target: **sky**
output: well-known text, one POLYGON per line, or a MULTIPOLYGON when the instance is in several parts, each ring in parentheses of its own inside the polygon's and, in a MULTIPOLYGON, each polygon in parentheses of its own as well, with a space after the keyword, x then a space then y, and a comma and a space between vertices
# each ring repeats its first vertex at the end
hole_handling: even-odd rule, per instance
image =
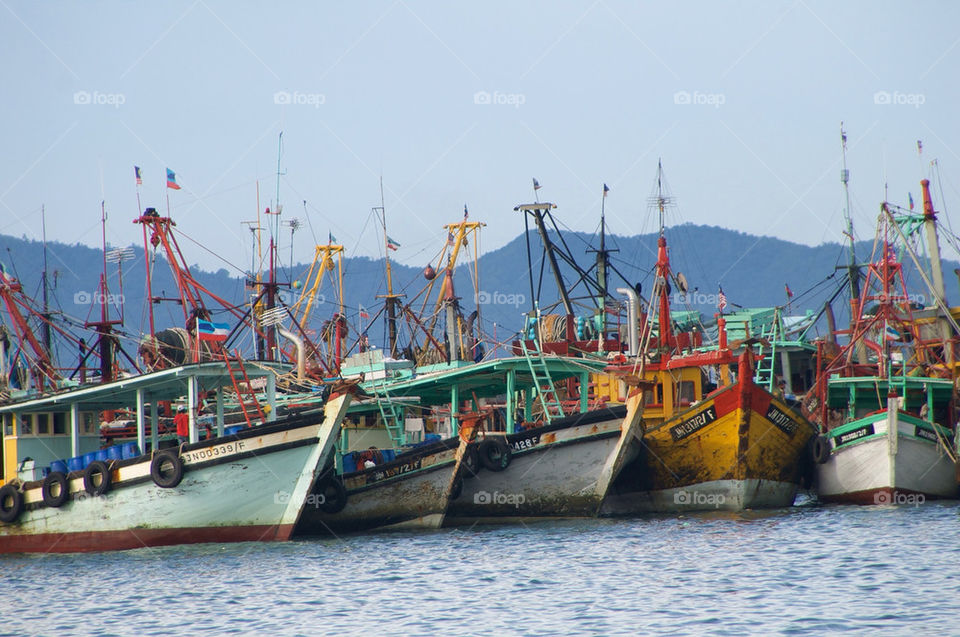
POLYGON ((447 238, 443 224, 461 221, 465 204, 473 221, 485 222, 482 251, 502 246, 522 231, 522 218, 512 207, 533 200, 532 178, 543 186, 536 195, 557 204, 556 217, 568 228, 593 233, 599 224, 602 184, 611 188, 604 204, 610 231, 624 236, 653 231, 658 223, 648 207, 659 158, 675 202, 666 224, 701 223, 813 245, 843 239, 840 122, 847 132, 853 220, 857 238, 871 238, 880 201, 920 200, 918 182, 938 160, 946 202, 935 189, 938 211, 960 205, 960 86, 956 81, 960 57, 960 4, 953 2, 552 2, 214 2, 28 2, 0 0, 0 75, 4 99, 0 100, 0 234, 40 238, 43 207, 48 240, 100 246, 101 201, 105 202, 109 245, 141 244, 137 202, 169 213, 189 240, 181 243, 189 263, 236 272, 252 267, 252 235, 245 224, 267 208, 282 204, 278 237, 281 260, 310 261, 314 244, 334 235, 351 255, 380 256, 384 245, 371 209, 380 205, 381 176, 389 235, 402 246, 392 256, 411 265, 424 265, 447 238), (174 169, 181 191, 166 189, 165 168, 174 169), (143 186, 136 189, 133 165, 143 168, 143 186))

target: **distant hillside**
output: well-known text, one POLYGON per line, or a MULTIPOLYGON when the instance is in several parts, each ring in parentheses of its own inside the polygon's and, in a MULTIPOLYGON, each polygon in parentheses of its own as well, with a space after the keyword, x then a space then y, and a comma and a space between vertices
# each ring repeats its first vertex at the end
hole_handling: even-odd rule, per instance
MULTIPOLYGON (((846 252, 837 243, 810 247, 768 237, 758 237, 717 227, 685 225, 667 231, 668 248, 674 272, 683 272, 690 286, 686 297, 674 289, 673 302, 677 309, 697 309, 708 319, 715 313, 717 288, 721 285, 731 307, 786 305, 786 284, 794 294, 790 311, 819 310, 841 283, 844 273, 834 269, 846 262, 846 252)), ((483 331, 503 342, 522 327, 522 314, 532 307, 526 243, 522 234, 508 244, 480 257, 479 297, 483 331)), ((104 258, 100 250, 80 245, 47 244, 53 309, 80 322, 98 319, 99 310, 92 309, 104 258)), ((359 306, 363 306, 372 318, 362 320, 373 344, 385 342, 385 326, 378 317, 385 288, 384 261, 358 257, 345 260, 346 313, 354 330, 360 325, 359 306)), ((608 237, 608 247, 614 249, 609 289, 640 283, 642 291, 650 290, 657 249, 657 237, 653 234, 630 237, 608 237)), ((124 263, 122 272, 126 335, 131 346, 148 330, 143 249, 134 246, 134 258, 124 263)), ((39 300, 43 253, 40 242, 0 235, 0 259, 23 283, 27 294, 39 300)), ((198 281, 229 302, 242 304, 249 294, 242 278, 222 269, 215 272, 193 271, 198 281)), ((541 269, 540 239, 531 232, 534 289, 539 291, 539 307, 547 309, 559 299, 550 268, 541 269)), ((423 297, 413 300, 426 283, 421 268, 393 263, 394 288, 419 312, 423 297)), ((594 238, 581 233, 566 233, 563 237, 581 268, 590 269, 596 258, 589 245, 594 238)), ((474 287, 467 267, 459 267, 454 284, 466 314, 476 309, 474 287)), ((176 297, 174 284, 168 265, 159 257, 153 284, 153 296, 176 297)), ((183 325, 183 312, 175 303, 154 305, 157 329, 183 325)), ((317 321, 328 319, 335 310, 334 292, 328 286, 320 291, 317 321)), ((114 307, 119 308, 120 283, 116 264, 108 264, 108 283, 114 307)), ((948 297, 960 298, 952 272, 960 263, 946 262, 948 297)), ((864 242, 857 247, 859 259, 867 261, 872 244, 864 242)), ((927 292, 916 275, 911 288, 922 297, 927 292)), ((577 279, 565 265, 562 269, 568 286, 577 279)), ((302 276, 308 266, 295 264, 292 270, 302 276)), ((834 304, 839 313, 845 312, 845 300, 834 304)), ((431 300, 430 309, 439 289, 439 275, 431 300)), ((287 268, 283 268, 279 278, 288 282, 287 268)), ((583 297, 585 288, 580 286, 575 294, 583 297)))

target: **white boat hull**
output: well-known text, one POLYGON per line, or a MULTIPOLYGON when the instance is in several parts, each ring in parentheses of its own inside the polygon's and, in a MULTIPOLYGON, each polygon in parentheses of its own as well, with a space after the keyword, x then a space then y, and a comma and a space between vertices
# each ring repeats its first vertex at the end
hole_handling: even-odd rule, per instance
POLYGON ((187 447, 181 454, 185 467, 182 480, 175 488, 159 488, 150 477, 150 457, 143 457, 111 471, 113 486, 105 495, 92 496, 84 491, 82 477, 71 476, 69 501, 57 508, 43 505, 39 484, 25 490, 26 509, 14 523, 0 524, 0 552, 67 552, 113 550, 182 543, 279 540, 289 539, 319 468, 330 456, 350 397, 340 396, 328 400, 323 416, 289 428, 265 426, 260 433, 254 429, 187 447))
POLYGON ((866 504, 882 504, 897 503, 904 494, 917 494, 929 499, 957 497, 957 481, 955 464, 938 441, 916 436, 916 424, 898 419, 897 435, 892 435, 888 416, 872 422, 873 434, 862 439, 836 447, 835 442, 831 442, 831 454, 827 462, 817 465, 816 488, 820 499, 826 502, 844 502, 866 504))

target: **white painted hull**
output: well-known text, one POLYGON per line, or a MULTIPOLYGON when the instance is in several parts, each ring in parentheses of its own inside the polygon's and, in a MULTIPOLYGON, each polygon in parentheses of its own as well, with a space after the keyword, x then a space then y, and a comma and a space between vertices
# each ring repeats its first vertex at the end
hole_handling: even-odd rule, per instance
POLYGON ((445 524, 453 525, 484 521, 502 521, 512 518, 553 517, 591 517, 596 516, 613 480, 624 465, 635 458, 640 449, 639 427, 640 408, 639 397, 630 404, 627 415, 569 427, 540 434, 536 429, 507 437, 512 444, 513 456, 509 466, 501 472, 481 470, 477 476, 464 479, 461 495, 450 503, 445 524))
POLYGON ((113 550, 176 543, 288 539, 319 469, 330 457, 350 397, 341 395, 328 401, 322 418, 276 432, 265 426, 263 435, 228 436, 180 454, 184 462, 183 480, 174 488, 160 488, 150 477, 150 458, 113 470, 113 488, 102 496, 91 496, 84 491, 82 478, 70 479, 71 499, 58 509, 43 505, 39 486, 25 491, 26 509, 14 523, 0 525, 0 552, 50 552, 113 550))
POLYGON ((875 437, 833 448, 826 463, 817 465, 816 490, 821 500, 870 504, 882 504, 890 502, 890 495, 896 492, 922 494, 928 498, 957 498, 957 481, 955 465, 944 449, 935 441, 916 437, 913 433, 915 425, 899 420, 897 436, 892 436, 887 417, 873 422, 875 437))
POLYGON ((347 502, 343 510, 337 513, 326 513, 317 507, 307 507, 297 528, 297 535, 322 535, 353 532, 381 528, 411 528, 434 529, 441 526, 448 499, 448 493, 456 466, 456 447, 421 459, 421 465, 429 465, 417 470, 378 480, 375 471, 368 474, 373 481, 366 485, 357 485, 358 478, 346 475, 347 491, 347 502))

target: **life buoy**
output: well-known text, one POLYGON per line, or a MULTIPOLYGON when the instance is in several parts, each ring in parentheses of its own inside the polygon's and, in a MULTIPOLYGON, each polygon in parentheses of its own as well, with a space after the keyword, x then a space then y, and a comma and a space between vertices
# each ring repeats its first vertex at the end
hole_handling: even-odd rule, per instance
POLYGON ((12 523, 18 518, 23 509, 24 501, 23 494, 13 485, 7 484, 0 488, 0 521, 7 523, 12 523))
POLYGON ((315 493, 321 495, 322 499, 318 505, 319 509, 328 514, 334 514, 338 513, 344 509, 347 503, 347 491, 342 481, 335 476, 328 476, 320 481, 317 486, 315 493))
POLYGON ((812 451, 813 460, 818 464, 824 464, 829 460, 831 451, 829 440, 824 436, 818 436, 813 440, 812 451))
POLYGON ((151 477, 156 485, 162 488, 173 488, 179 485, 182 479, 184 470, 184 466, 182 458, 174 452, 168 451, 164 451, 157 454, 151 462, 151 477))
POLYGON ((512 451, 510 445, 498 438, 487 438, 481 442, 478 448, 478 453, 480 461, 485 468, 494 472, 500 472, 504 470, 509 466, 512 456, 512 451))
POLYGON ((100 496, 106 493, 110 490, 111 482, 111 477, 109 469, 106 463, 102 461, 94 461, 85 468, 83 476, 84 487, 87 493, 94 496, 100 496), (101 476, 99 482, 97 482, 97 476, 101 476))
POLYGON ((476 476, 480 468, 479 456, 476 444, 471 444, 467 446, 461 459, 461 464, 463 468, 462 473, 463 477, 468 478, 472 478, 476 476))
POLYGON ((51 473, 44 479, 41 490, 43 502, 46 506, 56 508, 62 506, 69 498, 69 482, 66 475, 62 472, 57 471, 51 473))

